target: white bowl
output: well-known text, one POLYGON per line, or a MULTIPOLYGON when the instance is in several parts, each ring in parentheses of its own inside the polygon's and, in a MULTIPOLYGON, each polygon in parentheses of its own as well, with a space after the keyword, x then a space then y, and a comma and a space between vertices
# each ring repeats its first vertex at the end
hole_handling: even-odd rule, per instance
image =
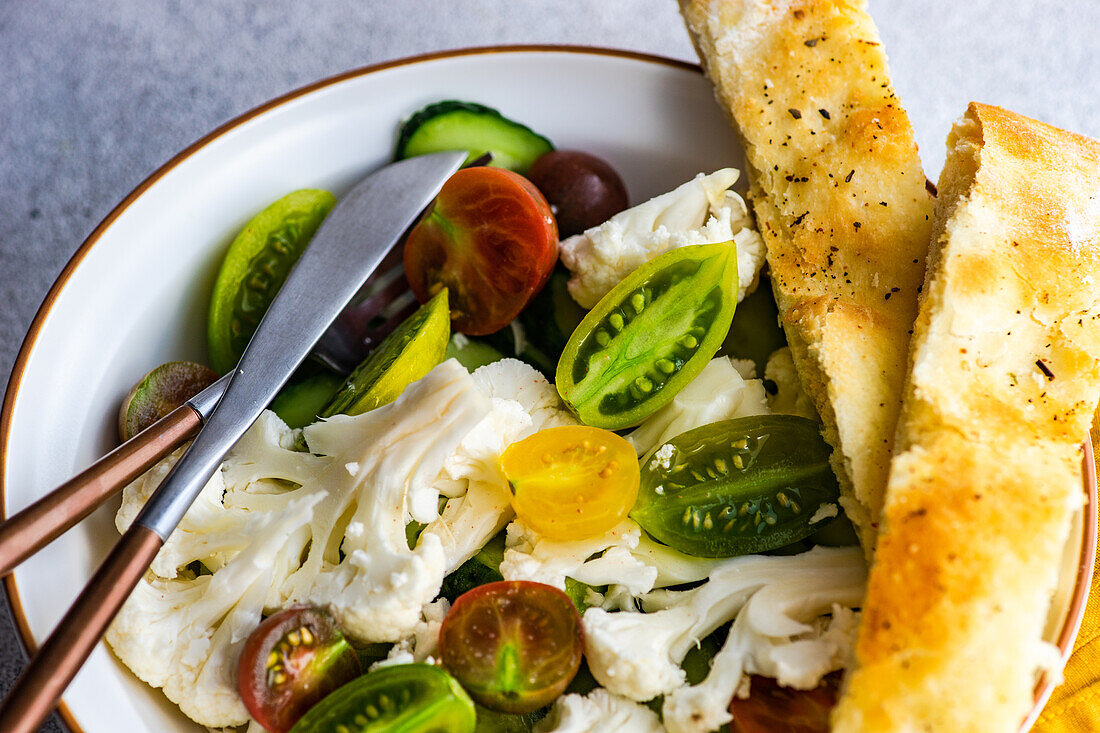
MULTIPOLYGON (((742 165, 741 151, 698 68, 677 61, 619 51, 565 47, 514 47, 466 50, 392 62, 347 73, 278 98, 221 127, 176 156, 128 196, 89 236, 54 284, 37 315, 15 364, 0 420, 0 498, 5 516, 22 509, 114 446, 116 406, 129 387, 151 367, 174 358, 205 361, 205 312, 215 269, 232 235, 256 212, 291 189, 316 186, 339 193, 390 158, 399 121, 426 103, 450 97, 486 103, 546 134, 561 147, 580 148, 605 157, 622 173, 634 203, 666 190, 700 171, 742 165)), ((23 640, 32 649, 49 633, 118 536, 113 525, 114 504, 103 509, 21 566, 5 583, 23 640)), ((71 729, 88 733, 200 731, 158 692, 141 683, 100 645, 69 688, 60 712, 71 729)), ((1077 572, 1080 543, 1068 548, 1068 597, 1089 580, 1077 572)), ((1051 630, 1072 642, 1080 615, 1061 611, 1051 630)))

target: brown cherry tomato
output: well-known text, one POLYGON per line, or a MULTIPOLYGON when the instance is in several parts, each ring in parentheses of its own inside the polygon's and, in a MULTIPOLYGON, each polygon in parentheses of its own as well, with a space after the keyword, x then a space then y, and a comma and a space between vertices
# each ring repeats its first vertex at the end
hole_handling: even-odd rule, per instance
POLYGON ((323 698, 361 673, 358 657, 328 613, 314 607, 297 607, 284 610, 269 617, 249 636, 238 660, 238 688, 245 706, 253 718, 271 733, 285 733, 312 707, 323 698))
POLYGON ((462 685, 476 702, 495 711, 517 714, 531 712, 551 702, 564 691, 579 669, 583 648, 581 620, 572 601, 560 590, 548 585, 527 581, 500 581, 478 587, 460 596, 445 618, 440 634, 440 649, 443 665, 462 685))
POLYGON ((577 150, 556 150, 544 154, 537 159, 527 174, 529 178, 547 198, 555 214, 560 236, 565 238, 601 224, 628 207, 627 191, 621 178, 611 165, 599 157, 577 150))
POLYGON ((470 335, 482 335, 495 332, 510 323, 547 282, 557 258, 557 228, 548 202, 532 183, 518 174, 500 168, 477 167, 460 170, 445 183, 434 203, 413 229, 404 244, 405 273, 415 294, 422 304, 443 288, 449 289, 452 329, 470 335))
POLYGON ((830 712, 837 700, 841 673, 834 673, 825 677, 816 689, 810 690, 801 690, 780 686, 776 680, 761 676, 752 676, 749 697, 744 699, 734 698, 729 709, 734 718, 730 725, 730 733, 828 733, 830 712))

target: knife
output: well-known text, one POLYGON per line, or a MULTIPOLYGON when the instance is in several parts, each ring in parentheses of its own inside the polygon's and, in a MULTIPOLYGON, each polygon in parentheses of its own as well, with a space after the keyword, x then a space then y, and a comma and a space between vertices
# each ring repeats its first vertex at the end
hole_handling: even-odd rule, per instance
MULTIPOLYGON (((88 516, 107 500, 197 433, 212 412, 225 390, 231 375, 227 374, 171 412, 44 496, 0 522, 0 577, 7 575, 24 561, 88 516)), ((416 303, 403 278, 387 281, 391 270, 401 264, 399 245, 396 241, 389 254, 352 300, 329 326, 310 355, 339 374, 349 374, 385 336, 415 309, 416 303), (407 296, 409 301, 404 308, 389 312, 407 296), (376 321, 386 313, 381 325, 376 321)), ((486 153, 462 167, 487 166, 492 160, 491 153, 486 153)))
POLYGON ((192 444, 168 474, 11 689, 0 708, 0 730, 4 733, 33 733, 39 728, 147 569, 153 559, 230 449, 256 420, 402 234, 434 198, 446 180, 461 167, 467 153, 456 151, 417 157, 386 166, 362 181, 332 210, 292 270, 258 326, 221 396, 192 444))

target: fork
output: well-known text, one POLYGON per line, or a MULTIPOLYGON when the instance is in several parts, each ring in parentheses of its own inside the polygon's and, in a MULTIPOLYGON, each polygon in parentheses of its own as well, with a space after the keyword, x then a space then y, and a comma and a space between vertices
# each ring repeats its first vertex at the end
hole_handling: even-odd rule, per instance
MULTIPOLYGON (((47 495, 0 523, 0 577, 8 574, 21 563, 89 515, 111 497, 197 433, 216 406, 226 388, 230 375, 226 375, 150 426, 106 455, 47 495)), ((405 279, 402 261, 402 238, 388 251, 377 270, 367 279, 351 304, 342 311, 314 348, 312 357, 337 373, 347 375, 390 333, 416 309, 418 304, 405 279)), ((468 165, 484 165, 490 156, 483 156, 468 165)))

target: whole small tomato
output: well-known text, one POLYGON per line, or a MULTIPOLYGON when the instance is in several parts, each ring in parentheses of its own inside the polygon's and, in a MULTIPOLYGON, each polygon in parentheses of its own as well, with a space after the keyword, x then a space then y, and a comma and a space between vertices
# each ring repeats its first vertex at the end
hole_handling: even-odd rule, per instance
POLYGON ((243 702, 250 715, 270 733, 285 733, 312 707, 331 692, 358 676, 361 670, 357 654, 348 643, 332 617, 324 611, 311 607, 293 607, 266 618, 247 639, 238 661, 238 688, 243 702))
POLYGON ((603 223, 628 207, 627 191, 621 178, 611 165, 604 160, 586 152, 571 150, 555 150, 544 154, 537 159, 527 174, 529 178, 547 198, 554 211, 561 238, 578 234, 603 223))
POLYGON ((537 188, 521 175, 500 168, 474 167, 456 172, 444 185, 434 203, 409 234, 404 247, 405 272, 413 292, 422 304, 443 288, 449 289, 452 329, 470 335, 484 335, 501 329, 513 320, 549 279, 558 255, 558 230, 549 205, 537 188))

